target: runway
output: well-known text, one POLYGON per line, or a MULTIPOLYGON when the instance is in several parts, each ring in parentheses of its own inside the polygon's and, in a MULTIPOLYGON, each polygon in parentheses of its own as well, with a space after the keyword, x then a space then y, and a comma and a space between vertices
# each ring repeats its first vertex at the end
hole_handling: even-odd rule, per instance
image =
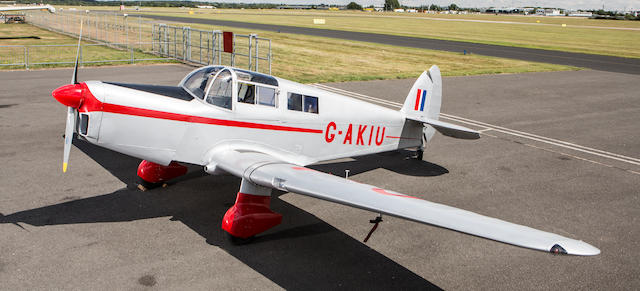
MULTIPOLYGON (((458 140, 436 135, 425 151, 424 161, 407 160, 403 151, 317 165, 313 168, 340 175, 349 169, 350 179, 586 241, 603 251, 595 257, 556 256, 386 216, 367 244, 362 243, 376 214, 294 194, 276 192, 271 207, 284 216, 284 222, 246 246, 230 245, 220 227, 221 218, 234 201, 240 180, 230 176, 207 176, 196 166, 168 187, 140 193, 134 186, 138 160, 77 142, 71 153, 69 173, 63 174, 61 169, 65 109, 50 96, 51 90, 70 81, 71 69, 48 70, 0 72, 0 191, 0 281, 3 289, 138 289, 150 286, 165 289, 386 289, 587 289, 628 290, 640 287, 640 231, 637 226, 640 209, 638 191, 640 184, 640 136, 636 135, 640 121, 639 85, 634 75, 596 71, 559 72, 443 78, 443 120, 482 130, 483 138, 474 141, 458 140)), ((184 65, 152 65, 91 68, 81 68, 78 79, 175 85, 192 68, 184 65)), ((325 89, 393 108, 403 101, 413 80, 388 80, 315 85, 325 89)))
POLYGON ((565 52, 539 49, 494 45, 457 41, 380 34, 337 30, 278 25, 211 19, 143 14, 146 17, 158 20, 185 23, 193 23, 224 26, 298 34, 376 43, 408 47, 447 51, 461 53, 465 50, 473 54, 530 61, 582 67, 596 70, 632 74, 640 74, 640 59, 618 57, 601 55, 565 52))

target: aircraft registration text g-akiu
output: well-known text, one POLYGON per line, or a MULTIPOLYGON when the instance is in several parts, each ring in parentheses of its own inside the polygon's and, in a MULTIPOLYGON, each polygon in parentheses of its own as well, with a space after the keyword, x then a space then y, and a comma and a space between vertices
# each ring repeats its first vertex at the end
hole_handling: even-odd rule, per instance
POLYGON ((417 158, 421 159, 425 143, 432 139, 436 131, 455 138, 472 139, 481 137, 476 131, 439 120, 442 91, 440 70, 435 66, 422 73, 410 90, 401 110, 397 111, 320 89, 264 74, 225 66, 206 66, 192 71, 176 86, 143 85, 95 81, 76 82, 77 66, 71 84, 56 89, 52 94, 60 103, 68 106, 63 168, 66 172, 71 142, 74 135, 93 144, 142 159, 137 172, 146 185, 155 185, 184 174, 188 171, 182 163, 200 165, 210 174, 229 173, 242 179, 236 202, 223 217, 222 228, 237 240, 250 238, 279 224, 283 216, 270 210, 271 190, 275 189, 309 196, 401 218, 454 230, 523 247, 556 253, 580 255, 595 255, 601 253, 598 249, 582 241, 508 222, 353 181, 311 169, 306 166, 323 161, 417 147, 417 158))

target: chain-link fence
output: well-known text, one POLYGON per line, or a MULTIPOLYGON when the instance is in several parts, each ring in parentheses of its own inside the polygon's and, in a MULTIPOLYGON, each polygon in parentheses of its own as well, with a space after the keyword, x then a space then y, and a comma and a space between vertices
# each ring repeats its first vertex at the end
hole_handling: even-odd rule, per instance
MULTIPOLYGON (((152 19, 146 18, 142 15, 131 15, 114 12, 104 12, 64 10, 54 14, 40 11, 31 11, 26 14, 28 23, 49 30, 76 37, 80 34, 80 24, 82 23, 82 38, 96 43, 95 45, 83 44, 85 55, 83 62, 131 62, 153 60, 173 59, 205 65, 211 64, 228 65, 263 72, 271 73, 271 39, 259 38, 256 34, 245 35, 233 34, 232 38, 233 48, 227 51, 223 49, 223 32, 215 30, 211 31, 158 24, 152 19), (98 60, 91 56, 88 50, 92 45, 124 51, 129 57, 125 58, 108 56, 109 58, 98 60), (156 55, 151 58, 148 54, 156 55)), ((41 52, 46 56, 54 56, 60 48, 68 49, 72 45, 39 45, 35 46, 0 46, 0 66, 23 66, 28 69, 30 65, 40 65, 67 64, 66 60, 47 59, 46 61, 33 61, 43 57, 34 55, 41 52)))
MULTIPOLYGON (((124 48, 127 44, 86 43, 82 43, 79 50, 77 44, 49 45, 16 45, 0 46, 0 67, 10 68, 15 69, 20 68, 29 69, 34 67, 63 66, 75 63, 76 54, 79 52, 78 56, 80 65, 87 64, 95 64, 99 65, 104 64, 126 63, 155 62, 165 60, 171 60, 171 58, 159 57, 155 55, 143 52, 132 47, 128 49, 124 48), (114 46, 123 47, 115 50, 114 46)), ((151 42, 142 44, 142 45, 151 46, 151 42)))
POLYGON ((42 11, 31 11, 27 13, 27 22, 33 25, 49 30, 76 37, 80 34, 80 22, 83 25, 82 34, 83 39, 89 40, 102 43, 112 44, 116 47, 134 47, 143 51, 151 52, 151 28, 154 20, 145 18, 141 15, 134 15, 120 14, 113 12, 76 11, 64 10, 54 13, 50 13, 42 11))

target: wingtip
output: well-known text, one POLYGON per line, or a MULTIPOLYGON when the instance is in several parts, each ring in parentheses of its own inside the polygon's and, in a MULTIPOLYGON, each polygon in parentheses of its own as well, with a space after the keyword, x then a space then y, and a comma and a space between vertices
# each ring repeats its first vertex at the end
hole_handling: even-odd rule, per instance
POLYGON ((573 241, 566 241, 560 242, 551 247, 550 252, 556 254, 565 254, 583 256, 594 256, 600 254, 601 251, 597 248, 587 243, 582 241, 575 240, 573 241))
POLYGON ((67 172, 68 164, 69 163, 63 163, 63 173, 66 173, 67 172))

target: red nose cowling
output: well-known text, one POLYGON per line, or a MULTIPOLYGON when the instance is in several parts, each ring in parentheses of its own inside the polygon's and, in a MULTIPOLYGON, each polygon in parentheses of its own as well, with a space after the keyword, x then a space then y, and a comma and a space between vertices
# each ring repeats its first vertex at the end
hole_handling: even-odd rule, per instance
POLYGON ((81 105, 83 97, 83 86, 80 84, 70 84, 59 87, 52 92, 52 96, 59 102, 64 105, 72 107, 77 108, 81 105))

